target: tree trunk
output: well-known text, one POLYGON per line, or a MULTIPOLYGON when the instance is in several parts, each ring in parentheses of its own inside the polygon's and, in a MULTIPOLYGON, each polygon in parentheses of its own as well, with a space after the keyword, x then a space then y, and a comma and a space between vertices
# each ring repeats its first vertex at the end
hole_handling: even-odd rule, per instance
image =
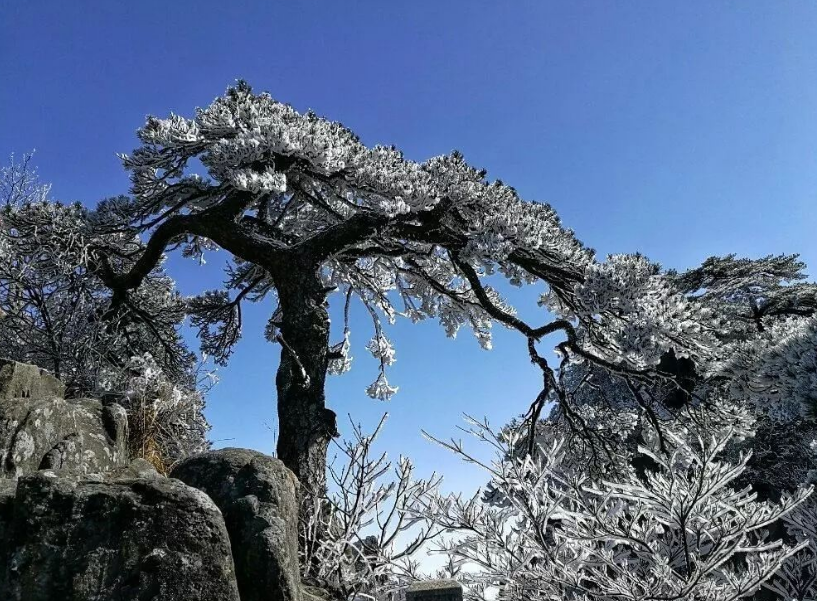
POLYGON ((285 279, 275 279, 282 314, 281 335, 281 359, 276 378, 279 430, 277 454, 287 467, 293 471, 300 481, 302 502, 324 493, 326 488, 326 461, 329 442, 337 435, 336 414, 325 407, 325 382, 327 373, 330 323, 328 314, 326 292, 321 285, 316 269, 293 270, 285 279))

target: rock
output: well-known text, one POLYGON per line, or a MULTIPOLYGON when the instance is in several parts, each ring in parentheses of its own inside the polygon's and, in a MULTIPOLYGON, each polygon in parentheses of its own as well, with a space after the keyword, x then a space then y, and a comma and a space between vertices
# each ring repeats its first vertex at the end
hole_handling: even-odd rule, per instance
POLYGON ((127 414, 120 405, 105 405, 93 399, 67 400, 50 396, 4 398, 0 394, 0 478, 14 478, 35 472, 40 469, 69 470, 82 474, 107 471, 127 464, 127 414))
POLYGON ((0 486, 0 599, 11 601, 162 601, 239 601, 229 539, 220 511, 206 495, 178 481, 164 478, 137 479, 97 482, 82 478, 58 477, 52 472, 45 471, 19 478, 15 496, 7 485, 0 486), (9 520, 9 498, 13 509, 9 520))
POLYGON ((429 580, 414 583, 407 588, 405 593, 406 601, 463 601, 463 595, 462 587, 456 580, 429 580))
POLYGON ((150 462, 142 458, 138 458, 131 461, 128 466, 116 468, 106 475, 109 480, 129 479, 142 478, 147 479, 163 477, 150 462))
MULTIPOLYGON (((8 480, 0 479, 0 549, 2 549, 2 541, 6 540, 9 536, 9 531, 13 515, 13 506, 17 482, 13 480, 8 480)), ((4 558, 0 551, 0 561, 4 558)), ((2 574, 2 564, 0 564, 0 574, 2 574)))
POLYGON ((298 514, 297 479, 280 461, 256 451, 229 448, 207 452, 187 459, 174 468, 170 475, 206 493, 222 511, 232 545, 239 591, 242 601, 301 601, 297 534, 298 514))
POLYGON ((39 398, 56 397, 60 398, 64 397, 65 388, 64 384, 44 370, 36 366, 0 358, 0 399, 23 398, 39 398))

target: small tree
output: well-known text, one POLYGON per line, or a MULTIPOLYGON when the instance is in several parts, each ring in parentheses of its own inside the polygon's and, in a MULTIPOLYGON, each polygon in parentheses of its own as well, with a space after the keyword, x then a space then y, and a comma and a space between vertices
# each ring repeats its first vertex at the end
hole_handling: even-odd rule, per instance
POLYGON ((33 151, 23 155, 22 160, 17 160, 13 153, 7 164, 0 168, 0 205, 5 206, 18 206, 42 202, 48 199, 51 186, 40 181, 37 171, 33 164, 33 151))
POLYGON ((385 423, 386 415, 371 434, 364 434, 359 425, 353 425, 353 438, 338 444, 340 458, 329 465, 330 489, 326 496, 314 499, 310 514, 302 522, 304 546, 301 561, 303 580, 329 591, 341 600, 368 599, 375 601, 397 601, 403 588, 419 577, 419 565, 413 556, 426 549, 426 544, 442 533, 440 529, 418 515, 437 491, 441 478, 433 474, 429 479, 415 479, 413 463, 402 455, 395 466, 382 454, 373 454, 372 448, 385 423))

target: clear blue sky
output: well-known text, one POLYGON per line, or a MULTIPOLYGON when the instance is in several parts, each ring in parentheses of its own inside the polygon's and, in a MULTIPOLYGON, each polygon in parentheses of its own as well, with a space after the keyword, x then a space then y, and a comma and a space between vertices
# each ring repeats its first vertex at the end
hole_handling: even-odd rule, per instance
MULTIPOLYGON (((800 252, 809 264, 817 267, 817 4, 810 2, 666 2, 548 1, 282 2, 4 0, 0 12, 0 156, 37 148, 36 161, 57 198, 92 204, 103 197, 126 192, 129 183, 114 154, 136 147, 134 132, 147 114, 193 113, 239 77, 300 109, 311 108, 354 129, 368 143, 395 144, 417 160, 458 148, 470 161, 516 187, 525 198, 549 201, 586 243, 602 253, 640 251, 669 267, 689 268, 711 254, 800 252)), ((538 389, 538 374, 526 361, 521 339, 499 330, 493 353, 482 352, 467 331, 452 343, 435 324, 393 328, 398 360, 390 379, 402 389, 388 407, 366 398, 362 390, 377 372, 361 347, 371 335, 361 315, 355 315, 355 370, 330 382, 329 403, 342 417, 348 412, 369 425, 387 408, 392 415, 381 448, 414 456, 422 473, 437 467, 446 473, 452 488, 471 488, 482 480, 418 436, 422 426, 441 436, 452 435, 462 410, 489 417, 497 426, 526 408, 538 389)), ((260 334, 270 306, 249 311, 244 338, 209 402, 214 438, 226 444, 272 450, 276 351, 260 334)), ((173 260, 171 270, 187 293, 219 280, 214 271, 173 260)), ((539 320, 534 290, 517 295, 526 317, 539 320)), ((211 266, 225 259, 212 255, 211 266)))

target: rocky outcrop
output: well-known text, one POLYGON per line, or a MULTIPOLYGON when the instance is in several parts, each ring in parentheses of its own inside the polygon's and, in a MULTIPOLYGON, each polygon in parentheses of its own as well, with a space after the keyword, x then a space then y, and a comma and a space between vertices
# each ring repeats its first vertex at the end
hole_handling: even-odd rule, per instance
POLYGON ((319 591, 301 592, 298 559, 298 482, 281 461, 254 451, 236 448, 213 451, 184 460, 167 479, 143 458, 128 462, 127 412, 113 400, 63 399, 64 386, 44 371, 34 367, 0 359, 0 599, 4 601, 248 601, 323 601, 319 591))
POLYGON ((69 469, 81 474, 108 471, 127 463, 127 415, 120 405, 103 406, 99 401, 90 399, 66 400, 58 398, 18 397, 0 399, 0 478, 14 478, 43 469, 69 469))
POLYGON ((6 483, 0 491, 0 599, 12 601, 188 601, 239 601, 229 540, 220 511, 206 495, 177 481, 160 477, 115 480, 102 482, 45 471, 18 479, 16 495, 6 483))
POLYGON ((229 448, 205 453, 185 460, 172 471, 171 476, 206 493, 221 510, 231 539, 239 589, 242 601, 301 601, 298 558, 297 523, 298 510, 297 481, 292 473, 279 460, 251 450, 229 448))
MULTIPOLYGON (((0 548, 2 547, 3 541, 8 540, 10 536, 9 531, 11 526, 13 515, 13 504, 16 491, 17 481, 5 479, 0 479, 0 548)), ((6 560, 1 550, 0 549, 0 560, 6 560)), ((3 563, 0 563, 0 574, 3 574, 3 563)))
POLYGON ((107 474, 107 478, 112 480, 144 478, 149 479, 163 477, 151 463, 141 458, 133 459, 127 466, 116 468, 107 474))
POLYGON ((104 404, 97 400, 89 399, 66 400, 62 398, 64 386, 51 375, 35 366, 0 359, 0 478, 14 478, 43 469, 71 470, 79 474, 104 472, 127 464, 127 416, 125 410, 118 404, 104 404))
POLYGON ((36 366, 17 362, 7 359, 0 358, 0 400, 15 398, 34 398, 63 397, 65 390, 64 384, 44 370, 36 366))

